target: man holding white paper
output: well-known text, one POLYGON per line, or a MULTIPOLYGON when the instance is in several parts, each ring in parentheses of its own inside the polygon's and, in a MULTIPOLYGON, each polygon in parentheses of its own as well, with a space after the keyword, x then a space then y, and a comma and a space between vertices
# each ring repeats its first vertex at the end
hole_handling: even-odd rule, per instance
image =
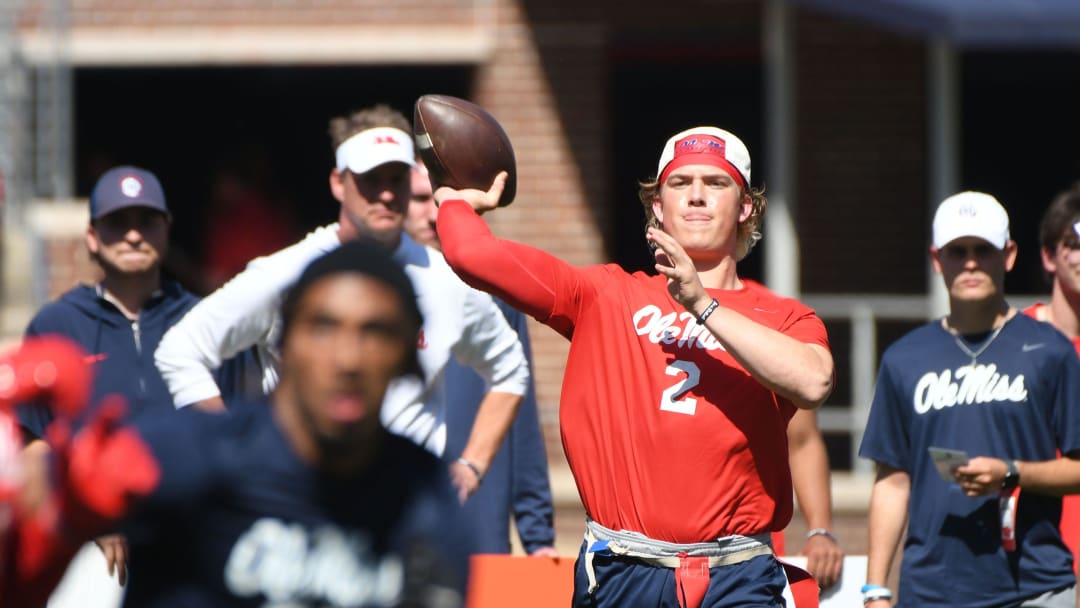
POLYGON ((1011 308, 1004 296, 1004 277, 1016 261, 1017 244, 1010 239, 1008 214, 998 201, 985 193, 964 192, 945 199, 935 214, 930 255, 949 292, 950 314, 908 333, 884 353, 860 455, 878 463, 870 506, 867 582, 862 591, 865 608, 885 608, 894 597, 886 582, 895 552, 907 524, 897 606, 1074 608, 1077 598, 1071 558, 1058 533, 1062 495, 1080 491, 1080 365, 1070 342, 1060 334, 1011 308))

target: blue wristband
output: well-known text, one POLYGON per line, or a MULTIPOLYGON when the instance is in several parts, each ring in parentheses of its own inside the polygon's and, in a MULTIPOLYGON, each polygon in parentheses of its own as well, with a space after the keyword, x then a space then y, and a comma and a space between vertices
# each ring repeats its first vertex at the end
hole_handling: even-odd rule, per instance
POLYGON ((865 584, 860 588, 860 593, 865 593, 873 590, 888 589, 885 587, 880 585, 870 584, 865 584))
POLYGON ((879 600, 890 600, 894 597, 890 589, 880 585, 870 584, 865 584, 860 590, 863 596, 863 603, 865 604, 879 600))

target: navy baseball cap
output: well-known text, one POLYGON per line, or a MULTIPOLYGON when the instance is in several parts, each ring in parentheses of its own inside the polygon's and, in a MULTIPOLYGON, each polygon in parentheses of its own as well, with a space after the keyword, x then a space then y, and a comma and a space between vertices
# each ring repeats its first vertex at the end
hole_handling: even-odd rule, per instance
POLYGON ((96 220, 111 213, 125 208, 139 206, 157 210, 169 216, 169 212, 162 187, 157 177, 150 171, 132 166, 121 166, 110 169, 99 178, 90 196, 90 212, 91 220, 96 220))

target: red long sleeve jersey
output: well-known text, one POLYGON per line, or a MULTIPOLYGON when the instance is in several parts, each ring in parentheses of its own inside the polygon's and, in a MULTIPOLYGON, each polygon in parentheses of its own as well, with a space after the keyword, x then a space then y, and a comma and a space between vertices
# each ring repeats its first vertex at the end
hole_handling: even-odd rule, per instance
MULTIPOLYGON (((700 542, 731 534, 756 534, 785 528, 792 514, 792 493, 785 428, 796 408, 755 381, 694 318, 668 295, 665 277, 627 273, 616 265, 573 267, 537 249, 493 237, 484 222, 462 201, 447 201, 439 211, 438 230, 448 262, 471 285, 498 295, 571 340, 561 396, 560 423, 563 445, 588 515, 610 529, 636 531, 655 539, 680 543, 700 542)), ((708 290, 722 305, 803 342, 828 346, 824 325, 811 309, 794 300, 779 297, 754 282, 743 280, 742 290, 708 290)))

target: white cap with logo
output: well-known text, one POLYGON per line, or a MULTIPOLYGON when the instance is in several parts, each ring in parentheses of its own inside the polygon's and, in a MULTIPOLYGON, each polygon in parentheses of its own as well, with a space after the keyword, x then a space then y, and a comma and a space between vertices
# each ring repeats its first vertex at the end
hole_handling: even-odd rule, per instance
POLYGON ((999 249, 1004 249, 1010 238, 1008 213, 995 197, 981 192, 965 191, 946 198, 938 207, 933 220, 933 246, 940 249, 956 239, 966 237, 975 237, 985 240, 999 249))
POLYGON ((743 142, 733 134, 725 130, 708 126, 700 126, 682 131, 668 139, 662 151, 656 175, 661 182, 665 181, 670 172, 679 167, 692 164, 705 164, 721 167, 734 178, 740 181, 743 188, 748 188, 750 183, 751 163, 749 151, 743 142))
POLYGON ((347 169, 355 174, 363 174, 383 164, 394 162, 399 162, 415 167, 415 157, 412 136, 399 129, 390 127, 377 127, 362 131, 350 137, 337 147, 335 157, 337 169, 343 171, 347 169))

